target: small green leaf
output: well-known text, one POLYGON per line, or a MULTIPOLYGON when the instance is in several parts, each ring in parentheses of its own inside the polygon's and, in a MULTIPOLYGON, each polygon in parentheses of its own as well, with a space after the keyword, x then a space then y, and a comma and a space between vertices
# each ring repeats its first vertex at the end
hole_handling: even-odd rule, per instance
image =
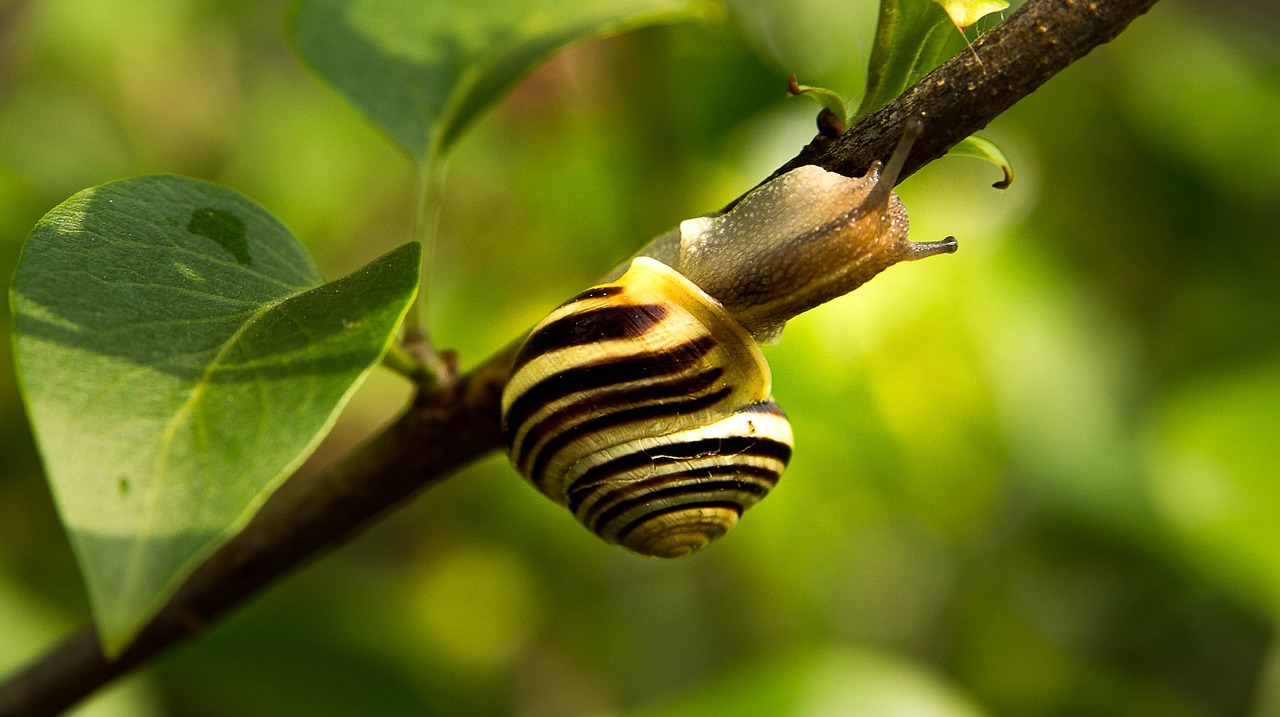
POLYGON ((983 159, 995 165, 1002 170, 1004 177, 1001 181, 995 182, 992 186, 999 189, 1007 189, 1012 183, 1014 179, 1014 172, 1011 164, 1001 149, 991 141, 977 135, 972 135, 951 148, 948 153, 959 156, 969 156, 983 159))
POLYGON ((794 73, 790 78, 788 90, 791 95, 800 96, 806 96, 816 101, 831 117, 837 124, 833 129, 835 134, 841 134, 848 125, 848 108, 843 98, 834 91, 821 87, 817 87, 799 84, 794 73))
POLYGON ((956 28, 962 32, 982 18, 989 14, 1007 9, 1010 5, 1003 0, 932 0, 941 6, 952 21, 956 28))
POLYGON ((268 495, 313 450, 355 388, 387 348, 416 291, 421 248, 407 244, 344 279, 325 284, 299 242, 260 206, 223 187, 175 176, 153 176, 120 181, 81 191, 48 213, 35 227, 24 246, 11 294, 15 323, 15 356, 26 404, 57 504, 83 572, 105 649, 117 655, 198 563, 245 524, 268 495))
POLYGON ((570 44, 654 24, 682 22, 702 16, 706 11, 697 0, 437 0, 298 0, 291 19, 291 32, 300 55, 320 74, 424 166, 447 153, 464 131, 512 86, 550 56, 570 44))

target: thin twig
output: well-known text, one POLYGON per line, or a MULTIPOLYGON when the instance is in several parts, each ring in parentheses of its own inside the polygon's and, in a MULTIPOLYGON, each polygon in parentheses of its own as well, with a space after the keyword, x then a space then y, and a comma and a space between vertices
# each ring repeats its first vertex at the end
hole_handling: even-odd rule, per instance
MULTIPOLYGON (((173 644, 190 638, 304 561, 343 542, 381 514, 500 445, 498 401, 515 348, 509 347, 439 393, 420 396, 389 428, 317 476, 305 479, 295 476, 273 495, 245 530, 218 551, 191 576, 118 661, 105 661, 92 626, 76 633, 0 685, 0 717, 30 717, 57 714, 116 677, 142 665, 173 644)), ((1112 39, 1157 0, 1033 0, 973 43, 973 52, 963 52, 837 139, 818 138, 777 173, 808 162, 852 176, 862 175, 873 160, 889 156, 909 116, 923 117, 926 132, 915 144, 902 176, 909 175, 991 120, 1093 48, 1112 39)))

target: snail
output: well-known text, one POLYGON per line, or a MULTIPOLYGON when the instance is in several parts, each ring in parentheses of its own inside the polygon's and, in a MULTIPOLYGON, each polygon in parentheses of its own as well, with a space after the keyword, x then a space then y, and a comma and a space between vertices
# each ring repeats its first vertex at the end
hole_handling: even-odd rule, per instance
POLYGON ((799 167, 754 189, 727 213, 691 219, 654 240, 604 281, 563 303, 535 327, 520 348, 501 400, 503 431, 512 465, 537 489, 572 512, 580 523, 606 541, 643 555, 670 558, 692 553, 727 531, 777 483, 792 454, 793 440, 788 419, 771 395, 771 373, 758 345, 777 342, 787 319, 851 291, 893 264, 956 251, 955 238, 923 243, 909 242, 907 211, 892 189, 922 124, 914 119, 885 167, 876 161, 862 178, 850 178, 810 165, 799 167))

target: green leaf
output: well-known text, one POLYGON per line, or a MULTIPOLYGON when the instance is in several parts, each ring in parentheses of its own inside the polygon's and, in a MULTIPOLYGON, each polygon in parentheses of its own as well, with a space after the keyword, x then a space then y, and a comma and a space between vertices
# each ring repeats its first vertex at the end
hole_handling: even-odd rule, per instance
POLYGON ((854 119, 861 119, 900 94, 922 77, 968 44, 963 31, 985 15, 1009 7, 1004 0, 881 0, 880 14, 868 69, 866 91, 854 119))
POLYGON ((1001 181, 993 183, 993 187, 1000 189, 1007 189, 1012 183, 1014 179, 1014 172, 1011 164, 1001 149, 993 142, 977 135, 972 135, 951 148, 948 153, 959 156, 969 156, 983 159, 993 164, 1002 170, 1004 177, 1001 181))
POLYGON ((868 69, 866 90, 854 119, 859 120, 899 95, 918 80, 968 44, 963 31, 979 18, 1009 6, 1002 0, 881 0, 880 14, 868 69))
POLYGON ((964 36, 957 31, 942 8, 929 0, 881 0, 880 13, 868 69, 866 90, 855 117, 855 121, 868 115, 899 94, 965 45, 964 36))
POLYGON ((422 249, 416 244, 405 245, 344 279, 325 284, 301 245, 264 209, 226 188, 177 176, 153 176, 120 181, 81 191, 48 213, 34 228, 23 250, 11 293, 15 324, 15 355, 27 407, 57 504, 83 572, 102 639, 109 654, 118 654, 198 563, 245 524, 268 495, 314 449, 360 381, 386 350, 416 291, 422 249))
POLYGON ((300 55, 320 74, 424 166, 444 156, 464 131, 521 78, 562 48, 575 42, 619 33, 647 25, 687 21, 706 14, 699 0, 436 0, 299 0, 291 17, 291 32, 300 55))

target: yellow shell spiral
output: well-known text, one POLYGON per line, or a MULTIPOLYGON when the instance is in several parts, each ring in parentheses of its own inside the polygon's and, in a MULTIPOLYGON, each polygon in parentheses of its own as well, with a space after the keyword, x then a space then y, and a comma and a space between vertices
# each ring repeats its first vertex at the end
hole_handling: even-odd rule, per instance
POLYGON ((591 287, 553 312, 536 327, 522 346, 502 400, 503 426, 512 462, 535 487, 570 510, 581 523, 605 540, 646 556, 677 557, 697 550, 732 527, 744 510, 760 500, 776 483, 791 456, 793 434, 783 412, 770 398, 771 382, 768 366, 751 336, 700 288, 663 263, 641 256, 617 282, 591 287))

